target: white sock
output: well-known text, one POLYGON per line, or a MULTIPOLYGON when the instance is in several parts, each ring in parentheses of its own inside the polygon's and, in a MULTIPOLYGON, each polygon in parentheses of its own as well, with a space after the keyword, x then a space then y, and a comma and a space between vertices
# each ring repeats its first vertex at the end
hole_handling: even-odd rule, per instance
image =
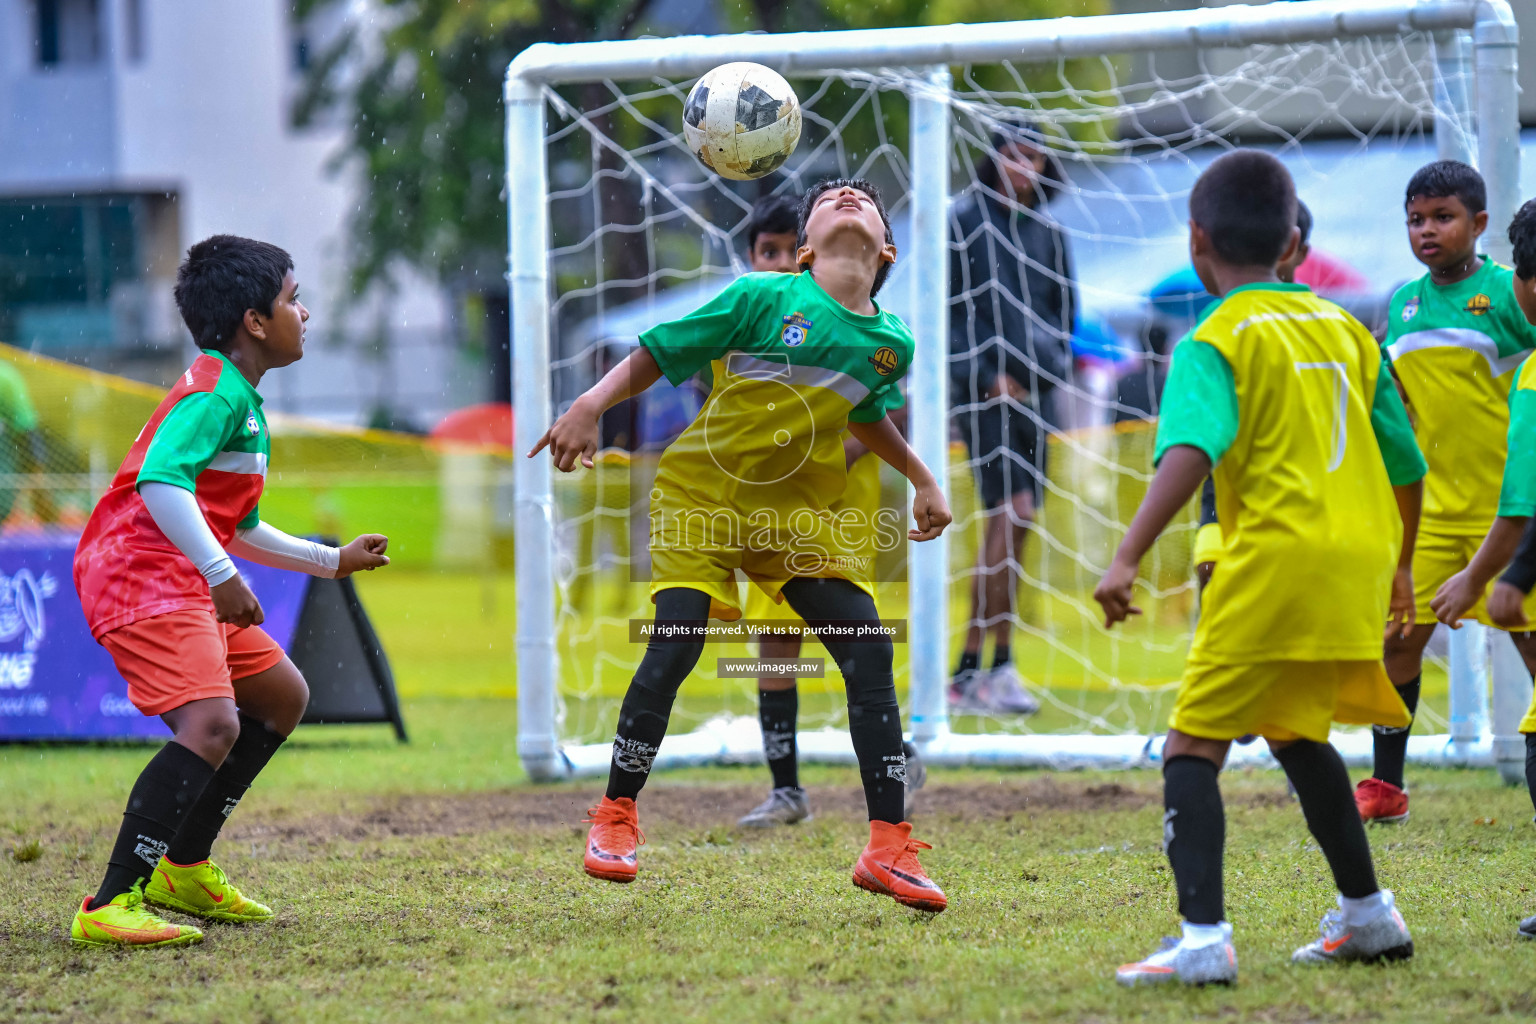
POLYGON ((1194 924, 1186 921, 1182 923, 1182 935, 1181 944, 1187 949, 1201 949, 1230 939, 1230 925, 1224 922, 1213 925, 1194 924))
POLYGON ((1375 894, 1361 898, 1347 898, 1340 895, 1338 900, 1342 913, 1343 923, 1349 927, 1356 927, 1365 925, 1391 910, 1394 904, 1391 892, 1386 890, 1378 890, 1375 894))

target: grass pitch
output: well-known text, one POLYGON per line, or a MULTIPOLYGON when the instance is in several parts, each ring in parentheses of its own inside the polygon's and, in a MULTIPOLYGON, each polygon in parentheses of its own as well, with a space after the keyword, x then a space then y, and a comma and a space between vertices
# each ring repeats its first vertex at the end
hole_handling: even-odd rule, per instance
POLYGON ((768 787, 762 769, 712 769, 658 776, 642 799, 642 876, 630 887, 588 880, 580 871, 584 810, 601 789, 596 782, 533 788, 515 766, 511 701, 414 698, 405 707, 414 742, 398 748, 382 727, 307 728, 283 751, 243 804, 214 853, 237 883, 280 913, 269 927, 208 926, 204 945, 179 951, 75 951, 65 941, 72 906, 96 883, 128 785, 150 749, 0 747, 0 1016, 17 1021, 566 1021, 755 1021, 1460 1020, 1532 1017, 1535 945, 1514 938, 1518 917, 1536 910, 1531 884, 1536 835, 1527 798, 1484 772, 1414 771, 1413 820, 1405 827, 1371 831, 1383 882, 1397 891, 1419 948, 1414 962, 1382 968, 1292 968, 1288 953, 1313 935, 1332 894, 1325 866, 1276 772, 1236 772, 1223 777, 1229 812, 1228 909, 1236 930, 1242 977, 1235 989, 1128 991, 1113 984, 1113 967, 1150 950, 1177 926, 1169 877, 1161 850, 1159 781, 1153 773, 1067 774, 935 770, 914 808, 918 836, 937 846, 923 860, 951 898, 950 910, 932 918, 853 888, 847 875, 865 834, 855 773, 837 768, 807 771, 817 819, 792 829, 748 836, 731 825, 768 787))

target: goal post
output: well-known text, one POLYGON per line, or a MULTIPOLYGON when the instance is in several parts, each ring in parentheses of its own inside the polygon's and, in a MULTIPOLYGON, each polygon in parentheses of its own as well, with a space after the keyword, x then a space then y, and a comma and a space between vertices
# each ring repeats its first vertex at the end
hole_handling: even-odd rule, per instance
MULTIPOLYGON (((670 285, 720 279, 738 257, 717 253, 735 237, 693 208, 707 201, 739 201, 706 181, 683 181, 667 159, 679 149, 650 111, 658 104, 679 102, 688 82, 721 63, 752 60, 791 79, 841 83, 868 98, 897 93, 905 106, 905 138, 880 138, 860 166, 835 143, 843 123, 823 117, 823 138, 806 158, 852 171, 884 159, 905 190, 902 212, 909 234, 890 288, 918 342, 908 379, 910 437, 918 455, 950 484, 970 471, 951 467, 949 365, 951 179, 971 132, 1032 97, 1018 68, 1101 62, 1112 84, 1093 93, 1066 81, 1047 89, 1068 111, 1065 138, 1097 190, 1111 188, 1113 173, 1133 172, 1139 141, 1075 141, 1072 130, 1092 135, 1094 119, 1134 120, 1157 105, 1249 85, 1263 67, 1215 68, 1204 55, 1285 46, 1298 80, 1357 41, 1399 41, 1394 47, 1362 51, 1378 92, 1394 88, 1387 61, 1403 62, 1433 87, 1398 104, 1410 113, 1403 138, 1432 129, 1437 154, 1476 162, 1487 180, 1490 224, 1485 247, 1496 258, 1509 258, 1503 229, 1520 202, 1515 22, 1504 0, 1303 0, 1291 3, 1032 21, 829 32, 666 38, 530 46, 509 65, 505 85, 509 261, 516 447, 528 452, 560 409, 555 379, 592 355, 555 345, 583 303, 606 316, 605 295, 638 293, 654 307, 670 285), (641 277, 608 279, 602 262, 603 223, 557 248, 562 258, 592 259, 596 268, 559 283, 552 271, 552 203, 585 202, 601 217, 602 186, 629 179, 642 221, 621 228, 647 245, 641 277), (1198 53, 1198 74, 1174 82, 1153 75, 1145 89, 1118 82, 1119 64, 1169 51, 1198 53), (551 182, 551 148, 576 136, 589 142, 591 180, 551 182), (665 226, 683 221, 699 233, 685 257, 666 256, 665 226), (1003 67, 1018 87, 981 85, 970 69, 1003 67), (631 146, 606 134, 619 117, 637 125, 631 146)), ((584 554, 571 555, 571 515, 557 493, 549 459, 515 460, 518 754, 531 779, 544 780, 606 772, 609 745, 591 728, 573 740, 561 694, 562 666, 598 673, 624 665, 595 646, 562 656, 559 642, 573 583, 592 579, 584 554)), ((1128 726, 1105 725, 1125 702, 1061 708, 1086 726, 1057 732, 956 731, 946 705, 956 575, 949 538, 907 546, 907 711, 911 736, 931 763, 1120 767, 1158 760, 1163 721, 1142 710, 1128 726)), ((1481 660, 1483 639, 1463 629, 1451 649, 1449 734, 1415 735, 1409 756, 1421 762, 1498 765, 1507 775, 1524 757, 1511 712, 1531 685, 1497 648, 1481 660), (1479 660, 1496 665, 1492 716, 1479 660)), ((1038 540, 1077 582, 1108 554, 1095 548, 1107 526, 1123 528, 1115 487, 1143 480, 1150 467, 1119 462, 1109 429, 1053 434, 1104 499, 1052 485, 1057 508, 1071 508, 1090 526, 1038 540)), ((754 723, 699 711, 697 730, 669 735, 656 766, 760 758, 754 723)), ((1119 647, 1100 665, 1101 644, 1086 632, 1072 649, 1044 629, 1038 639, 1087 676, 1120 687, 1119 647)), ((1251 116, 1208 125, 1195 120, 1182 146, 1229 145, 1275 101, 1259 84, 1251 116)), ((803 758, 852 762, 845 730, 803 732, 803 758)), ((1050 599, 1081 619, 1082 593, 1047 582, 1050 599)), ((1340 736, 1346 758, 1369 757, 1368 733, 1340 736)), ((1267 756, 1251 747, 1234 749, 1234 760, 1267 756)), ((602 514, 580 506, 587 527, 602 514)), ((1389 128, 1364 131, 1362 146, 1389 128)))

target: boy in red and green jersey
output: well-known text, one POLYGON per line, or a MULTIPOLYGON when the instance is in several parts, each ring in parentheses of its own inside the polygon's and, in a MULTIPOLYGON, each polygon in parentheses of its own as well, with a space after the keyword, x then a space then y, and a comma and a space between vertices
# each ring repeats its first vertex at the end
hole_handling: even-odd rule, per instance
MULTIPOLYGON (((117 627, 166 613, 208 606, 209 582, 158 527, 138 489, 145 482, 169 484, 195 494, 200 511, 222 549, 230 546, 238 531, 255 528, 271 445, 260 395, 221 351, 205 351, 180 378, 145 425, 85 527, 76 555, 76 583, 92 633, 98 640, 117 627)), ((159 713, 159 709, 140 706, 147 713, 159 713)))
POLYGON ((246 923, 270 920, 273 911, 241 894, 208 857, 223 823, 303 714, 309 694, 304 679, 279 646, 259 628, 264 614, 227 552, 261 564, 335 578, 386 564, 386 537, 366 534, 340 550, 294 538, 260 522, 257 512, 271 448, 257 384, 264 372, 301 359, 307 311, 299 301, 290 256, 275 246, 233 236, 215 236, 192 247, 178 273, 175 300, 202 353, 177 382, 140 433, 84 530, 75 558, 75 582, 92 635, 108 650, 128 685, 129 698, 145 715, 159 715, 175 735, 147 764, 135 784, 97 895, 83 899, 71 927, 72 941, 84 946, 176 946, 200 941, 199 929, 169 922, 146 908, 146 901, 212 920, 246 923))

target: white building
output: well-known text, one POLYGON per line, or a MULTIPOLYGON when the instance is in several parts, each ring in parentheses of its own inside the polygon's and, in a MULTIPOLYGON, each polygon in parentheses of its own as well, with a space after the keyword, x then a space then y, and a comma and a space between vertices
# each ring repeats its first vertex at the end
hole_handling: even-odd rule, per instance
MULTIPOLYGON (((279 243, 291 253, 312 315, 309 350, 303 363, 275 373, 263 387, 273 408, 357 423, 381 402, 428 427, 445 409, 481 398, 483 371, 464 366, 455 350, 447 304, 436 286, 417 280, 396 294, 375 296, 344 325, 326 318, 345 288, 345 220, 354 206, 355 175, 330 169, 345 139, 342 125, 294 128, 290 112, 316 28, 292 23, 289 0, 0 0, 0 341, 152 379, 174 375, 193 350, 170 297, 175 268, 188 245, 224 231, 279 243)), ((348 16, 368 18, 369 6, 359 2, 348 16)))

